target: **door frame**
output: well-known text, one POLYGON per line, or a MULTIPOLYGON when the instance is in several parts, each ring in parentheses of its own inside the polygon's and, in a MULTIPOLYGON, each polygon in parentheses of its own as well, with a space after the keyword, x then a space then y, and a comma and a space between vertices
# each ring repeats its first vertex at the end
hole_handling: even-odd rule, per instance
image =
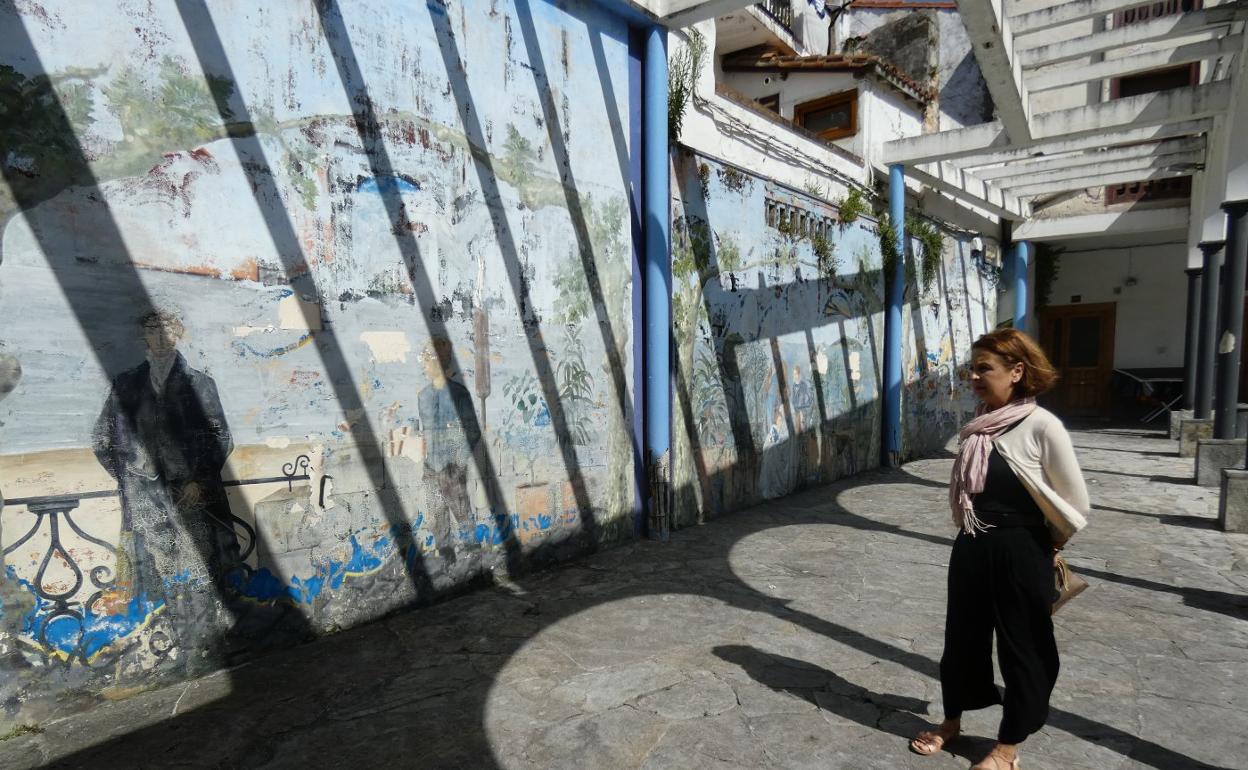
MULTIPOLYGON (((1098 367, 1098 374, 1096 410, 1099 416, 1108 417, 1111 378, 1114 370, 1117 302, 1098 303, 1081 303, 1043 307, 1038 312, 1039 329, 1038 342, 1048 356, 1052 349, 1051 341, 1046 348, 1047 330, 1053 320, 1086 315, 1099 315, 1101 319, 1101 340, 1102 362, 1098 367)), ((1064 326, 1063 355, 1068 354, 1069 326, 1064 326)), ((1060 402, 1054 392, 1052 407, 1059 412, 1066 408, 1066 404, 1060 402)), ((1064 368, 1062 360, 1050 360, 1060 374, 1064 368)), ((1059 380, 1058 388, 1062 387, 1059 380)))

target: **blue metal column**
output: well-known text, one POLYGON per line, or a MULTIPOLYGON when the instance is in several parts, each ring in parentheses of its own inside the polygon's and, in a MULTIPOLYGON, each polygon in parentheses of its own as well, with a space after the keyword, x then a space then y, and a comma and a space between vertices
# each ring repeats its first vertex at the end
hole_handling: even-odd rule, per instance
POLYGON ((643 297, 645 252, 643 217, 644 202, 643 147, 643 66, 647 30, 631 27, 629 37, 629 95, 628 99, 630 216, 632 241, 631 260, 632 277, 631 308, 632 327, 630 356, 633 363, 632 451, 634 488, 634 536, 643 536, 646 530, 646 512, 648 495, 644 443, 644 406, 645 402, 644 339, 645 318, 643 297))
POLYGON ((643 168, 645 252, 644 310, 645 316, 645 455, 649 489, 647 510, 650 537, 666 538, 670 530, 671 367, 670 350, 671 319, 670 210, 667 29, 656 25, 646 32, 643 68, 643 168))
POLYGON ((897 250, 890 275, 885 275, 886 306, 883 359, 884 385, 882 452, 881 462, 888 467, 900 466, 901 441, 902 353, 902 310, 904 290, 906 241, 905 226, 905 189, 903 164, 890 165, 889 201, 890 205, 890 220, 894 230, 897 250))
POLYGON ((1030 314, 1029 309, 1029 265, 1031 253, 1031 244, 1026 241, 1020 241, 1014 244, 1014 296, 1015 300, 1014 323, 1014 328, 1025 333, 1029 333, 1030 314))

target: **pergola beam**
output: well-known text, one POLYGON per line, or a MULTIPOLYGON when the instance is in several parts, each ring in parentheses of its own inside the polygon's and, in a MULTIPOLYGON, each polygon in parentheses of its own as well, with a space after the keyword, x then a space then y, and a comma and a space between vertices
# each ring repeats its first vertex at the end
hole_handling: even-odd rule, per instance
POLYGON ((1072 2, 1062 2, 1043 8, 1024 13, 1010 13, 1009 18, 1016 36, 1031 34, 1075 22, 1104 16, 1114 12, 1141 6, 1140 0, 1076 0, 1072 2))
POLYGON ((1062 180, 1039 184, 1026 185, 1014 188, 1011 192, 1020 198, 1029 198, 1092 188, 1178 177, 1191 176, 1196 169, 1182 170, 1159 169, 1150 171, 1115 174, 1098 174, 1085 177, 1062 180))
POLYGON ((1211 121, 1204 119, 1139 128, 1132 128, 1100 135, 1093 135, 1050 142, 1041 142, 1025 148, 1011 149, 963 158, 955 164, 964 168, 970 168, 1014 161, 1047 158, 1075 152, 1156 141, 1169 138, 1201 134, 1210 131, 1211 121))
POLYGON ((1105 163, 1144 158, 1152 158, 1181 153, 1204 150, 1206 143, 1203 136, 1167 140, 1154 144, 1119 147, 1101 151, 1076 153, 1055 157, 1045 155, 1038 158, 1027 158, 995 167, 978 169, 974 172, 974 176, 984 181, 993 182, 997 179, 1022 174, 1042 173, 1056 170, 1095 166, 1105 163))
MULTIPOLYGON (((1064 41, 1017 51, 1015 57, 1018 64, 1027 69, 1070 61, 1120 48, 1169 39, 1243 19, 1248 15, 1248 10, 1239 2, 1153 19, 1145 22, 1107 30, 1064 41)), ((1178 47, 1182 42, 1174 42, 1172 47, 1178 47)))
POLYGON ((1032 132, 1037 139, 1053 139, 1098 133, 1115 129, 1183 122, 1193 119, 1213 116, 1226 110, 1232 93, 1232 83, 1224 81, 1128 97, 1086 106, 1036 115, 1032 132))
MULTIPOLYGON (((1213 83, 1130 97, 1081 107, 1034 115, 1031 126, 1032 142, 1022 143, 1022 147, 1034 146, 1044 140, 1072 139, 1132 128, 1178 123, 1214 115, 1226 110, 1231 94, 1231 84, 1225 80, 1213 83)), ((1016 143, 1011 146, 1002 123, 995 121, 985 124, 888 142, 884 146, 885 163, 913 164, 980 155, 997 150, 1022 148, 1016 143)))
MULTIPOLYGON (((1067 168, 1038 173, 1022 172, 1014 177, 994 182, 998 188, 1009 191, 1032 187, 1053 182, 1064 182, 1072 180, 1084 181, 1103 177, 1119 177, 1125 174, 1146 174, 1156 170, 1178 169, 1186 170, 1204 163, 1204 151, 1190 151, 1150 158, 1131 159, 1100 163, 1093 169, 1086 167, 1067 168)), ((1081 183, 1080 187, 1089 186, 1081 183)))
POLYGON ((1174 207, 1162 209, 1135 210, 1043 219, 1028 220, 1014 228, 1013 237, 1018 240, 1049 241, 1094 236, 1136 234, 1182 229, 1188 226, 1189 212, 1186 207, 1174 207))
POLYGON ((1081 63, 1074 65, 1034 71, 1027 75, 1024 81, 1029 93, 1045 91, 1112 78, 1132 75, 1163 67, 1182 65, 1235 54, 1241 50, 1243 35, 1233 35, 1165 49, 1152 51, 1093 64, 1081 63))
POLYGON ((1012 142, 1030 141, 1030 112, 1028 96, 1021 69, 1013 55, 1015 47, 1010 22, 1004 15, 1002 0, 958 0, 958 15, 967 31, 978 65, 993 101, 997 115, 1012 142))
POLYGON ((728 14, 756 4, 747 0, 667 0, 662 7, 662 23, 669 28, 677 29, 689 26, 705 20, 728 14))
POLYGON ((907 175, 925 186, 968 203, 1003 219, 1021 220, 1030 215, 1030 207, 1012 194, 1001 190, 948 163, 935 163, 912 166, 906 169, 907 175))

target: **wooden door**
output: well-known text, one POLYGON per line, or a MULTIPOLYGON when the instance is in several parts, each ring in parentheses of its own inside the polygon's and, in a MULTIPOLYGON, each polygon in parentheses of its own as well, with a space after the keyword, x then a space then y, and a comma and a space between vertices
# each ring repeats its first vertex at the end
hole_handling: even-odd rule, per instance
POLYGON ((1050 409, 1066 417, 1108 416, 1109 389, 1113 368, 1116 303, 1095 304, 1048 307, 1040 311, 1041 344, 1061 376, 1055 389, 1043 400, 1050 409))

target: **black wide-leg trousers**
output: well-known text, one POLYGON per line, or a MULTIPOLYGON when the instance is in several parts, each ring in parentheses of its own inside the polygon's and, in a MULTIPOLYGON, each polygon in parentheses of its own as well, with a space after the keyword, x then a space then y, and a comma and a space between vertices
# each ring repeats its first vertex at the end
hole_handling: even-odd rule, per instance
POLYGON ((955 540, 950 560, 945 645, 940 667, 945 719, 959 719, 963 711, 1003 704, 998 741, 1015 745, 1042 727, 1047 719, 1049 698, 1058 677, 1059 663, 1050 609, 1055 594, 1050 539, 1044 527, 995 527, 973 537, 962 532, 955 540), (998 661, 1006 687, 1003 700, 996 687, 991 656, 994 632, 997 641, 998 661))

